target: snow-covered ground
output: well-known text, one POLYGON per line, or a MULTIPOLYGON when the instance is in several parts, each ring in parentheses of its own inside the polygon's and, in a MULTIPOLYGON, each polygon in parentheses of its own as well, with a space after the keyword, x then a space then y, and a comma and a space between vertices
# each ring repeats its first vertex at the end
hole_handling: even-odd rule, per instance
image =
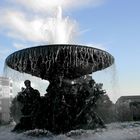
POLYGON ((6 126, 1 126, 0 129, 0 140, 140 140, 140 122, 131 122, 127 123, 114 123, 107 125, 107 127, 106 129, 88 130, 75 130, 70 132, 66 134, 56 135, 51 135, 53 134, 46 132, 48 131, 43 131, 46 135, 47 136, 35 136, 35 134, 37 135, 42 133, 43 132, 40 130, 29 131, 27 132, 18 134, 10 132, 12 131, 13 126, 8 125, 6 126))

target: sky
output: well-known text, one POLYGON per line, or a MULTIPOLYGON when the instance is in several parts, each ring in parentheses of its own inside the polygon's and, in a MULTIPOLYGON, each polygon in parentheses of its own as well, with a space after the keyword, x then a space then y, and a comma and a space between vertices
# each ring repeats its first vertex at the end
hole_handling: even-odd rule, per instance
POLYGON ((41 31, 46 27, 42 27, 42 23, 48 23, 47 20, 54 16, 55 11, 56 7, 61 6, 63 10, 63 17, 68 17, 77 32, 75 42, 78 44, 83 44, 92 46, 103 49, 107 51, 113 55, 115 59, 115 65, 103 71, 97 72, 93 74, 94 81, 104 84, 103 88, 106 89, 107 93, 111 99, 111 100, 116 101, 120 96, 129 95, 140 95, 140 85, 139 87, 140 79, 140 45, 139 47, 140 41, 140 1, 138 0, 83 0, 76 1, 74 0, 25 0, 1 0, 0 3, 0 64, 0 74, 3 75, 4 62, 6 57, 10 54, 17 50, 33 46, 36 46, 44 44, 48 44, 47 35, 45 36, 41 31))

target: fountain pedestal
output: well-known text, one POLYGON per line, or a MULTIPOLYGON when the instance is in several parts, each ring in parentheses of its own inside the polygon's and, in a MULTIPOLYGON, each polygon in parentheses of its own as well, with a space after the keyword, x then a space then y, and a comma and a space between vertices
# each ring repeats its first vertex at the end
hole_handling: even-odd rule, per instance
MULTIPOLYGON (((22 115, 20 121, 15 128, 14 131, 28 130, 37 128, 40 129, 46 129, 52 132, 57 133, 63 133, 76 129, 93 129, 99 127, 104 127, 104 124, 102 120, 97 114, 94 110, 96 101, 97 101, 99 97, 105 93, 99 85, 99 84, 94 83, 96 82, 88 76, 88 78, 81 78, 74 81, 63 79, 57 77, 52 80, 54 81, 51 81, 46 93, 45 96, 38 98, 38 100, 31 104, 30 105, 29 100, 27 96, 25 96, 25 91, 21 92, 20 93, 17 97, 17 101, 24 107, 21 109, 22 115), (21 99, 21 94, 24 99, 25 100, 21 99), (29 105, 26 104, 28 103, 29 105)), ((33 94, 32 91, 28 94, 33 94)), ((15 115, 14 113, 13 116, 15 115)))

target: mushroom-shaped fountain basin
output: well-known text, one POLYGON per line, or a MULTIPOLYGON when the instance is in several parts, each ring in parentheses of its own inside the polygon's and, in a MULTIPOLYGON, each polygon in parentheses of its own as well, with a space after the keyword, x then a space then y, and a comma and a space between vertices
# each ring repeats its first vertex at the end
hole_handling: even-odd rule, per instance
POLYGON ((6 62, 7 65, 11 68, 20 72, 25 73, 31 74, 31 75, 39 77, 43 79, 50 80, 52 77, 57 76, 62 76, 65 78, 70 79, 74 79, 85 75, 90 74, 93 72, 104 69, 110 66, 114 63, 114 57, 106 51, 91 47, 81 45, 61 44, 55 44, 51 45, 46 45, 28 48, 15 52, 7 57, 6 62))

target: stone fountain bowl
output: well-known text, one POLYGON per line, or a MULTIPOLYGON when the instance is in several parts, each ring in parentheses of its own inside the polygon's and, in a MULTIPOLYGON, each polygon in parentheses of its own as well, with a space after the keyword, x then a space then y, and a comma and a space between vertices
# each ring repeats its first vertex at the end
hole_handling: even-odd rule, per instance
POLYGON ((114 57, 106 51, 91 47, 79 45, 63 44, 55 44, 53 45, 46 45, 28 48, 21 50, 18 51, 13 53, 6 58, 6 64, 11 68, 20 72, 25 73, 31 74, 31 75, 39 77, 43 79, 49 80, 53 78, 51 77, 62 76, 68 79, 74 79, 83 76, 87 74, 91 74, 93 72, 104 69, 110 66, 114 63, 114 57))

